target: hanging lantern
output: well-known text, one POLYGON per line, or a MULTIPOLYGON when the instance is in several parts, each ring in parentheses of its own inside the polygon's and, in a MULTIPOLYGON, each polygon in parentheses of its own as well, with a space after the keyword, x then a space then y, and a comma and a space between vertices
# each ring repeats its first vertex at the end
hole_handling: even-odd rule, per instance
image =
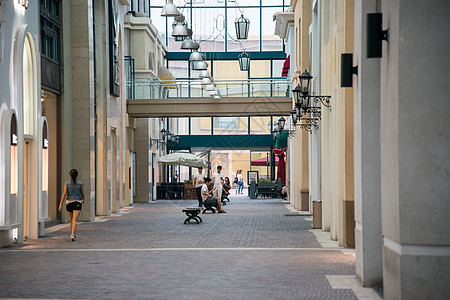
POLYGON ((203 61, 193 61, 192 64, 192 69, 195 70, 207 70, 208 64, 202 60, 203 61))
POLYGON ((183 41, 180 48, 183 49, 193 49, 194 47, 194 41, 192 39, 192 34, 193 34, 192 30, 188 28, 187 30, 188 30, 189 35, 183 41))
POLYGON ((206 85, 211 84, 211 82, 210 78, 206 77, 204 78, 203 78, 201 82, 203 84, 201 85, 206 85))
POLYGON ((181 15, 177 8, 173 3, 173 0, 167 0, 161 12, 161 16, 166 17, 173 17, 181 15))
POLYGON ((200 45, 196 42, 194 42, 194 46, 193 51, 190 56, 189 59, 189 61, 202 61, 203 59, 202 54, 198 52, 198 50, 200 47, 200 45))
POLYGON ((187 24, 185 21, 185 17, 182 15, 178 16, 177 15, 174 19, 176 23, 173 26, 173 30, 172 35, 175 39, 177 41, 183 41, 188 35, 189 37, 189 33, 187 29, 187 24))
POLYGON ((214 84, 210 84, 206 86, 206 91, 214 91, 215 89, 215 88, 214 84))
POLYGON ((245 51, 238 56, 240 68, 241 71, 248 71, 250 66, 250 55, 248 55, 245 51))
POLYGON ((241 16, 241 17, 235 20, 236 35, 237 39, 247 39, 248 37, 249 27, 250 23, 249 19, 245 18, 242 13, 241 16))
POLYGON ((201 72, 200 70, 199 78, 210 78, 210 74, 208 70, 202 70, 201 72))

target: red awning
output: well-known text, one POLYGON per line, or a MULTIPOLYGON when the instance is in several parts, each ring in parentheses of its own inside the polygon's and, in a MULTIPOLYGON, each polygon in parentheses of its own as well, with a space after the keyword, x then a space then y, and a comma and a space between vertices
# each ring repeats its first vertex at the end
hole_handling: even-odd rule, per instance
POLYGON ((290 68, 290 54, 285 61, 283 65, 282 76, 287 76, 290 68))
MULTIPOLYGON (((251 161, 251 165, 254 166, 267 166, 267 158, 260 158, 262 159, 253 160, 251 161)), ((278 156, 275 156, 275 165, 278 165, 279 160, 278 156)), ((269 158, 269 165, 270 163, 270 156, 269 158)))

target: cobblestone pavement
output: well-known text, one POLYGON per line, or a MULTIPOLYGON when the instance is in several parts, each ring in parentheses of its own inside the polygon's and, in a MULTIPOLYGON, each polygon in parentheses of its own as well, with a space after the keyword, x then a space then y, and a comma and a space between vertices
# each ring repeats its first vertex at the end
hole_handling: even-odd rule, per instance
POLYGON ((243 196, 234 196, 224 208, 227 214, 202 214, 203 223, 182 224, 186 217, 180 210, 187 207, 195 207, 195 201, 187 200, 172 201, 164 200, 122 209, 120 213, 105 217, 99 217, 95 222, 79 224, 77 242, 69 242, 69 229, 67 225, 57 225, 48 229, 48 236, 0 250, 0 298, 145 299, 358 299, 351 289, 333 289, 325 275, 355 275, 355 258, 351 251, 343 251, 339 248, 323 248, 312 232, 311 216, 292 215, 279 199, 265 199, 251 200, 243 196))

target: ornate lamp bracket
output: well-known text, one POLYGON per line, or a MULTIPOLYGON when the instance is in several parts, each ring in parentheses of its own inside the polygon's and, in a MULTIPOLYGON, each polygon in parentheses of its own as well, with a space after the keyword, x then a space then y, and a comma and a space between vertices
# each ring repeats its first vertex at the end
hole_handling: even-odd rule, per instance
POLYGON ((319 103, 319 101, 326 107, 330 108, 331 106, 330 102, 331 96, 308 96, 311 97, 313 99, 314 103, 319 103))
POLYGON ((313 128, 317 129, 318 131, 319 127, 319 118, 302 118, 300 123, 298 124, 301 129, 304 129, 311 133, 312 133, 313 128))

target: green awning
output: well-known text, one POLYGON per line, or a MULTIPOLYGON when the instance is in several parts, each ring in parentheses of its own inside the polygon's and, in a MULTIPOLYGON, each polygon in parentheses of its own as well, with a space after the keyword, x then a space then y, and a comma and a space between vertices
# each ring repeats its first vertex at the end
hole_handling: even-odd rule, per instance
POLYGON ((279 149, 287 148, 287 144, 288 136, 289 135, 287 130, 283 130, 278 136, 276 142, 276 148, 279 149))

